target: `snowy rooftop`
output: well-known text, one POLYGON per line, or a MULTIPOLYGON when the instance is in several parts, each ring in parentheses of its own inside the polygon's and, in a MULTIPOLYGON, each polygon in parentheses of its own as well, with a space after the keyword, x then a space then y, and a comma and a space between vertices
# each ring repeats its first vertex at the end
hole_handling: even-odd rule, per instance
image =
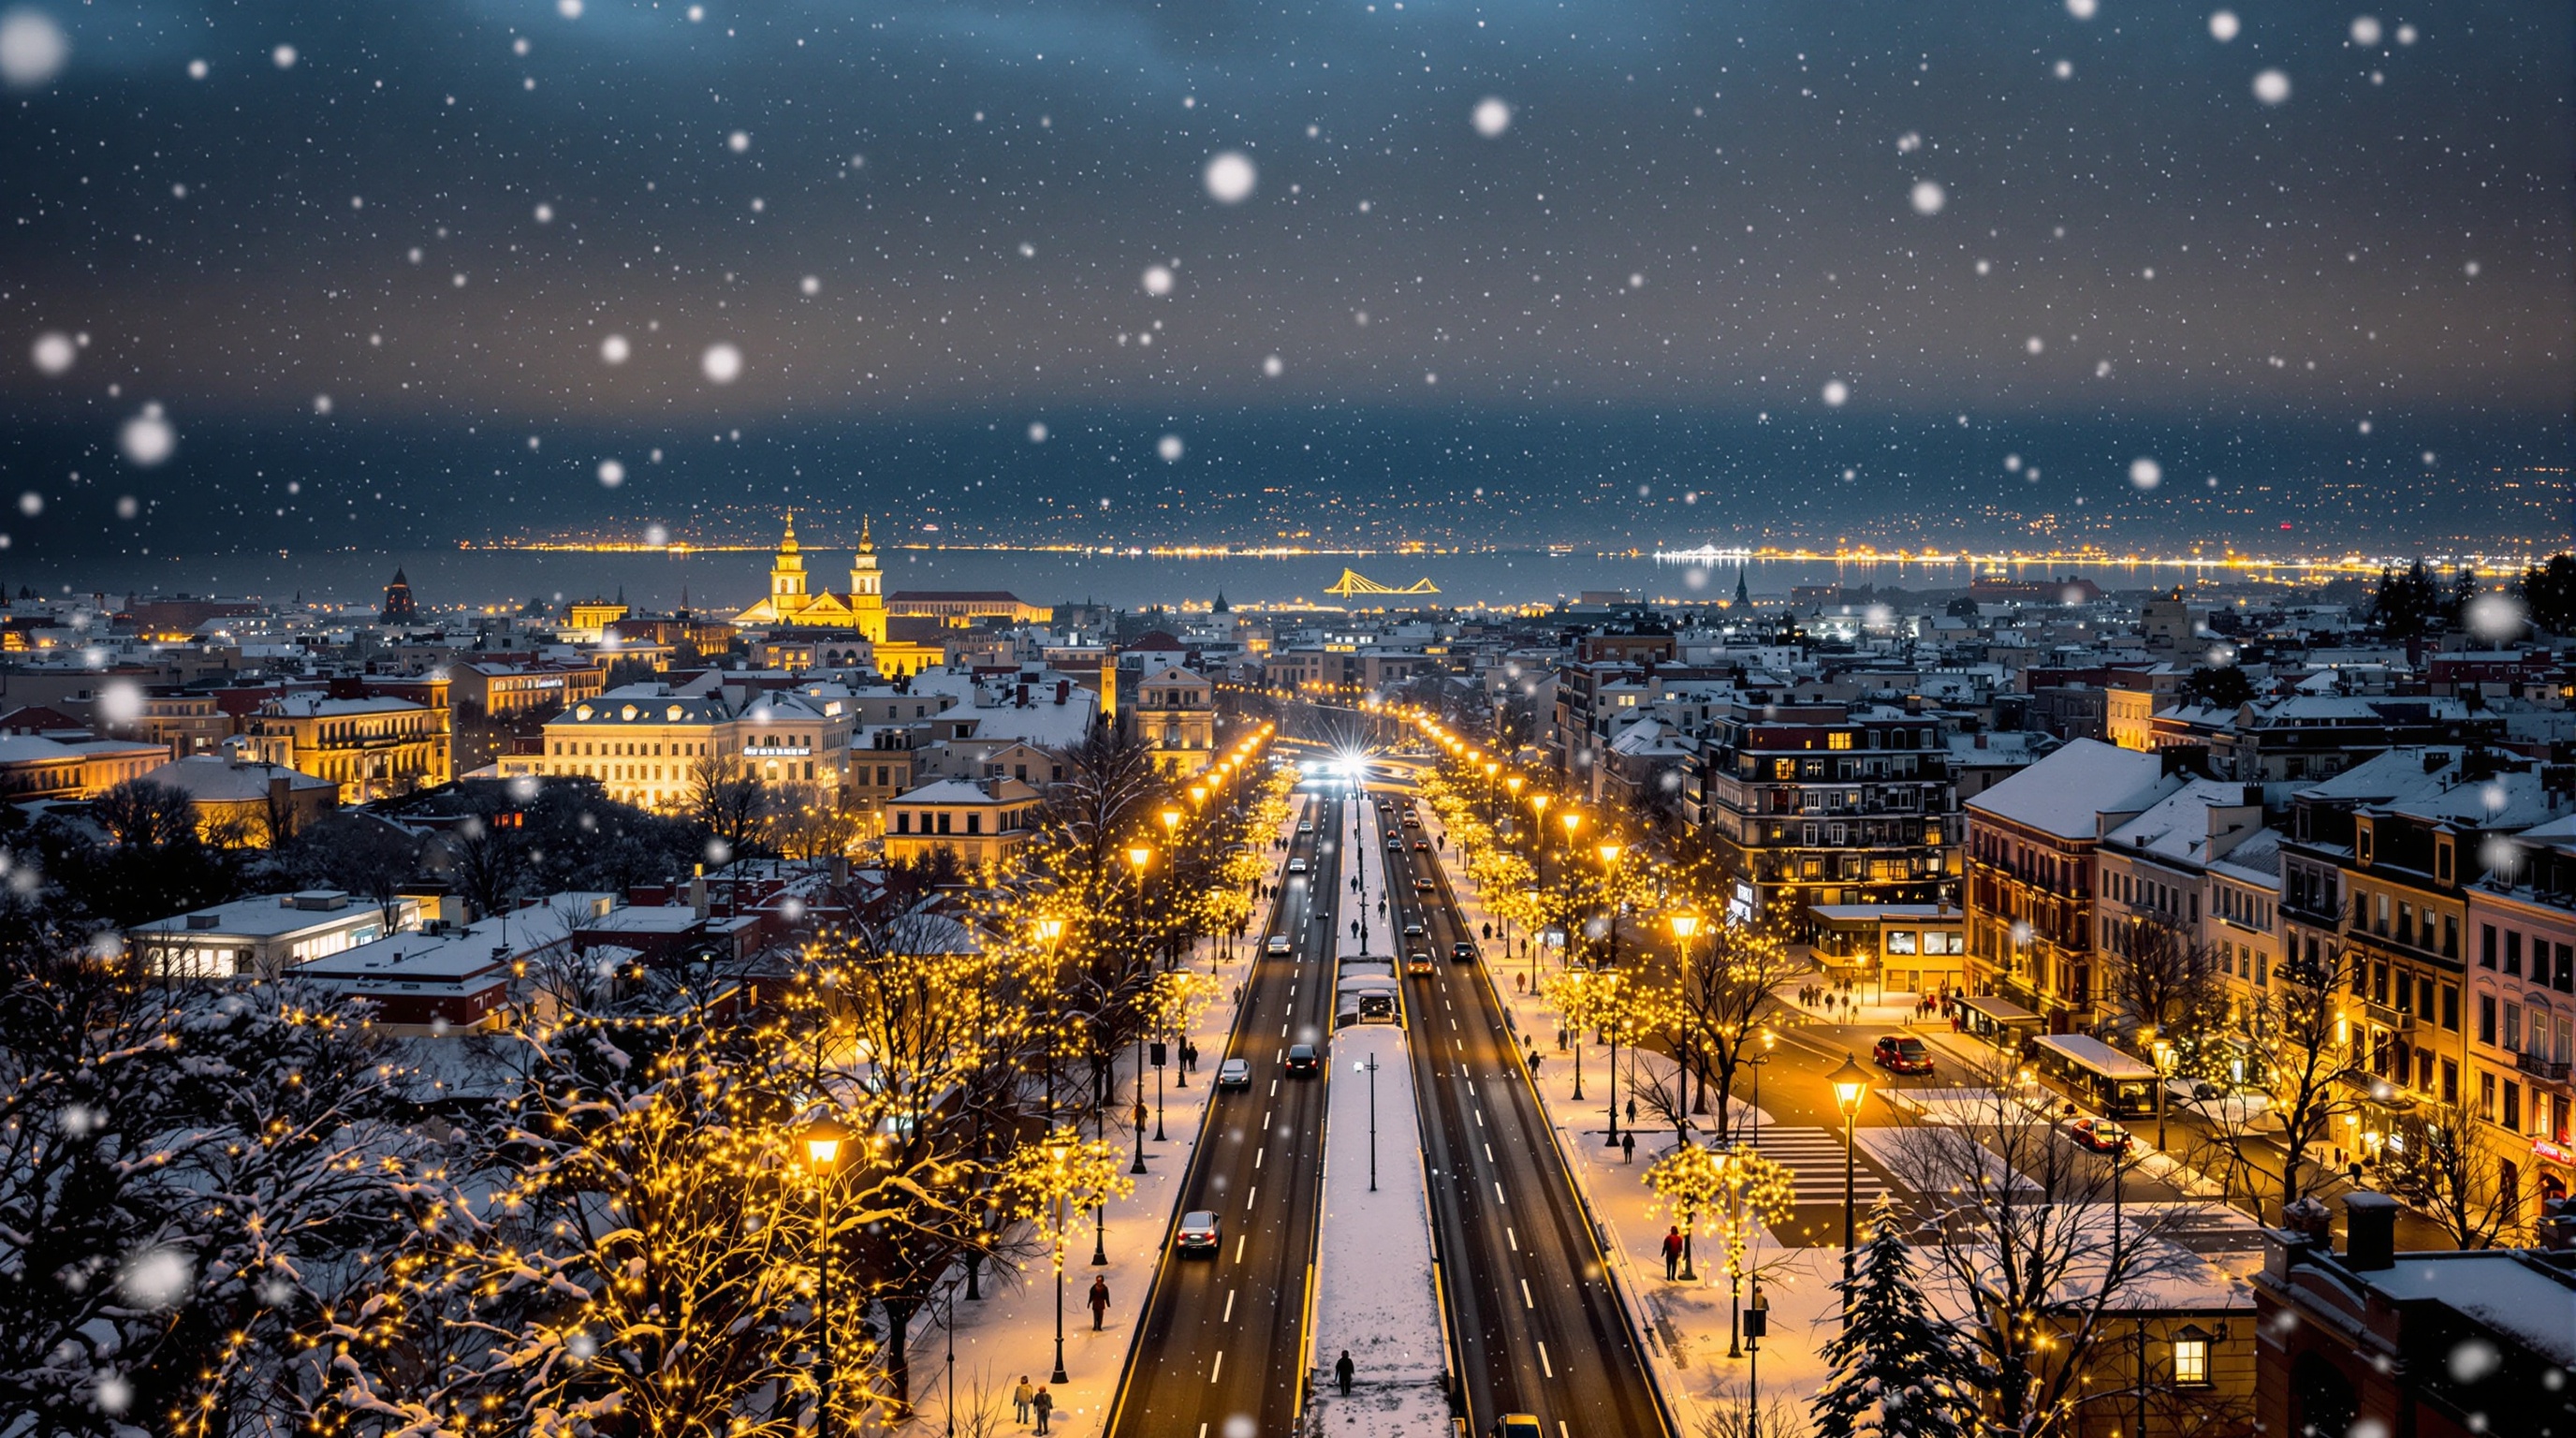
MULTIPOLYGON (((2212 844, 2212 808, 2244 808, 2244 784, 2195 778, 2104 837, 2105 841, 2164 860, 2192 864, 2206 863, 2212 844)), ((2250 820, 2243 820, 2249 826, 2260 822, 2259 809, 2250 820)))
POLYGON ((2097 814, 2143 811, 2180 786, 2181 780, 2163 775, 2163 763, 2158 754, 2125 750, 2091 739, 2077 739, 1969 801, 1966 808, 2066 838, 2094 838, 2097 814))
POLYGON ((2536 1269, 2511 1250, 2399 1256, 2393 1268, 2362 1275, 2376 1288, 2396 1300, 2432 1298, 2520 1339, 2562 1365, 2576 1366, 2576 1287, 2536 1269))

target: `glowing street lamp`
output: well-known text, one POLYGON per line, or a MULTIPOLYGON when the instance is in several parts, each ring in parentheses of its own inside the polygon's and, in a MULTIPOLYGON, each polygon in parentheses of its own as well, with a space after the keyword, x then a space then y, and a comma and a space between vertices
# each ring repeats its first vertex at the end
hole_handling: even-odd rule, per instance
MULTIPOLYGON (((1855 1235, 1856 1140, 1856 1120, 1870 1084, 1869 1075, 1848 1052, 1845 1061, 1829 1078, 1829 1083, 1846 1124, 1846 1160, 1843 1250, 1844 1290, 1848 1295, 1853 1275, 1855 1235)), ((1846 1300, 1844 1320, 1848 1327, 1850 1303, 1846 1300)))
POLYGON ((809 1169, 816 1179, 818 1234, 818 1282, 816 1312, 819 1333, 818 1404, 816 1431, 818 1438, 829 1438, 835 1365, 832 1353, 830 1263, 832 1243, 830 1202, 833 1180, 843 1152, 853 1135, 849 1128, 826 1115, 809 1122, 803 1130, 802 1144, 809 1169))

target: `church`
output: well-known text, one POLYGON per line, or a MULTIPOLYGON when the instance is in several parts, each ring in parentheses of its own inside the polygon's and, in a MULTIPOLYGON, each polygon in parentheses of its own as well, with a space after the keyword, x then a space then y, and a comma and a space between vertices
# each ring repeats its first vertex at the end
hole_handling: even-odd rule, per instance
POLYGON ((881 574, 869 522, 863 518, 862 535, 849 575, 849 591, 810 593, 792 511, 787 516, 785 534, 773 561, 768 596, 736 615, 732 622, 740 628, 823 627, 853 631, 873 645, 882 645, 887 640, 887 618, 881 574))

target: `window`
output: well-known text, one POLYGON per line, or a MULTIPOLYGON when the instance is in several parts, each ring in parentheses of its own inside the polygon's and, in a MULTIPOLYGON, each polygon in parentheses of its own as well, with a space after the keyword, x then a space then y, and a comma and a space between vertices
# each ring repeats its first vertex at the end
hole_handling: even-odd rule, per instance
POLYGON ((2480 1043, 2495 1045, 2497 1037, 2497 1022, 2496 999, 2490 994, 2480 994, 2478 998, 2477 1038, 2480 1043))
POLYGON ((2445 984, 2441 991, 2441 1022, 2444 1029, 2457 1033, 2460 1028, 2460 994, 2457 986, 2445 984))
POLYGON ((1836 731, 1828 735, 1828 750, 1850 750, 1853 746, 1854 735, 1848 731, 1836 731))
POLYGON ((2480 956, 2480 966, 2492 969, 2496 968, 2498 963, 2498 938, 2496 929, 2492 924, 2481 925, 2480 956))
POLYGON ((1889 954, 1913 955, 1917 953, 1917 931, 1907 930, 1890 930, 1885 937, 1885 948, 1889 954))
POLYGON ((2510 976, 2519 976, 2522 971, 2522 951, 2523 935, 2518 931, 2508 931, 2504 936, 2504 948, 2503 973, 2510 976))
POLYGON ((2517 1133, 2521 1132, 2521 1089, 2517 1083, 2509 1080, 2502 1085, 2502 1097, 2501 1125, 2508 1130, 2517 1133))
POLYGON ((2177 1386, 2197 1387, 2210 1385, 2207 1339, 2199 1338, 2177 1338, 2173 1344, 2174 1367, 2174 1381, 2177 1386))

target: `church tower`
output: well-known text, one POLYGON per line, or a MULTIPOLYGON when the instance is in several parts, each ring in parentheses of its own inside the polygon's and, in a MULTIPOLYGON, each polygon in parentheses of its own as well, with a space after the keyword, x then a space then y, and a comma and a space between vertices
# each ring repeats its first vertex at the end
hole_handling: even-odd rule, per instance
POLYGON ((863 516, 862 534, 850 574, 849 604, 855 626, 872 644, 885 642, 887 633, 887 616, 882 588, 882 577, 873 542, 870 520, 863 516))
POLYGON ((801 550, 795 535, 793 514, 791 510, 786 517, 785 534, 774 559, 770 587, 770 603, 777 616, 784 619, 805 608, 809 600, 801 550))

